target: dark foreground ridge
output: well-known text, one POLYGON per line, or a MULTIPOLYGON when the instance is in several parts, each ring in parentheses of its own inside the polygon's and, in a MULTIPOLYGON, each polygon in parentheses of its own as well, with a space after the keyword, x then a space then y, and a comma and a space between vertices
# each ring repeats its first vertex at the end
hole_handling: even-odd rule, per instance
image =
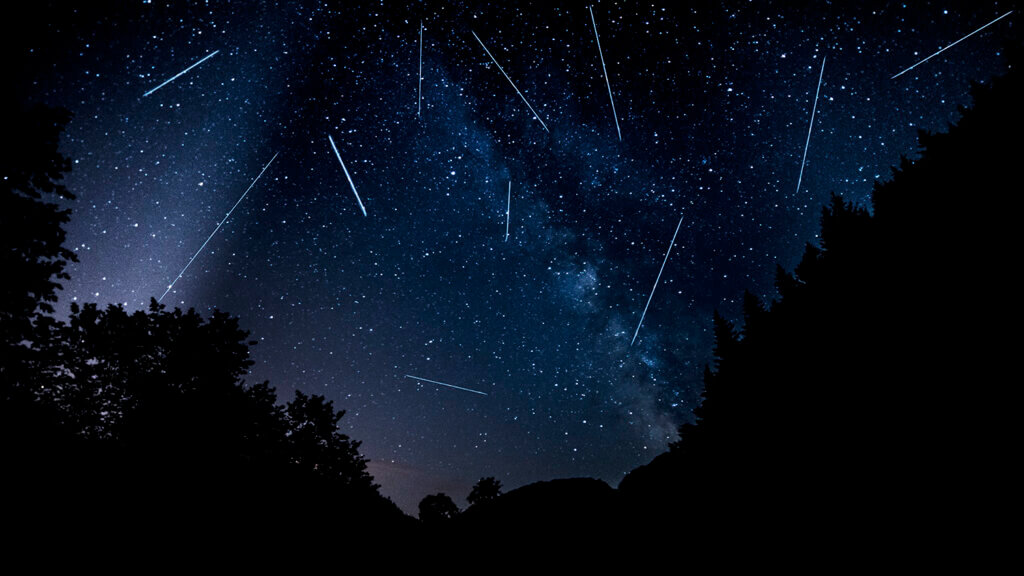
POLYGON ((4 156, 1 208, 4 270, 17 271, 3 284, 0 384, 0 451, 5 479, 5 519, 29 534, 151 539, 186 533, 196 537, 287 532, 293 536, 330 538, 347 530, 430 544, 453 537, 500 546, 504 538, 544 541, 558 534, 631 536, 670 525, 680 544, 767 548, 805 554, 927 550, 985 532, 983 519, 1009 494, 1018 430, 1010 335, 1021 319, 1010 271, 1018 260, 1016 239, 1024 98, 1018 58, 1007 75, 973 89, 974 104, 946 134, 921 134, 921 157, 903 162, 890 181, 875 185, 871 212, 836 198, 823 210, 820 246, 809 245, 795 272, 777 271, 778 300, 766 305, 747 293, 741 330, 717 315, 714 369, 708 368, 697 424, 684 426, 671 450, 629 474, 616 489, 591 478, 536 483, 504 493, 493 477, 478 484, 464 513, 445 494, 424 498, 419 521, 402 514, 374 485, 355 441, 337 431, 342 414, 322 397, 300 394, 283 406, 268 383, 247 386, 241 378, 250 364, 248 335, 225 313, 208 318, 158 305, 130 315, 119 307, 74 306, 66 323, 47 315, 72 254, 63 245, 67 214, 44 197, 73 198, 59 183, 69 164, 56 150, 66 115, 59 111, 10 107, 19 153, 4 156))

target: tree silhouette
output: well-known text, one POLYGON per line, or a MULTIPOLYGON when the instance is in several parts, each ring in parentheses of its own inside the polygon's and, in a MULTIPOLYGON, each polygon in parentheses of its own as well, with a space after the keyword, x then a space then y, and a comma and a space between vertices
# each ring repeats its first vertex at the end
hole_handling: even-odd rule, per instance
POLYGON ((44 194, 68 201, 74 197, 59 183, 70 163, 57 152, 57 140, 68 114, 37 107, 13 120, 12 131, 24 144, 11 155, 0 156, 5 178, 0 184, 1 263, 15 275, 5 278, 0 313, 0 456, 11 497, 5 511, 10 519, 89 519, 90 527, 145 526, 145 533, 193 530, 205 519, 228 530, 279 525, 312 526, 311 519, 325 514, 366 525, 400 526, 403 515, 391 501, 382 498, 368 471, 358 443, 337 429, 342 416, 325 397, 299 392, 283 407, 269 383, 247 385, 243 379, 251 367, 249 334, 239 328, 238 319, 218 310, 205 318, 193 310, 169 310, 152 299, 148 310, 128 311, 119 305, 71 304, 66 321, 51 315, 66 263, 75 259, 63 244, 68 211, 43 201, 44 194), (293 495, 285 508, 268 504, 265 495, 282 490, 293 495))
POLYGON ((834 195, 822 212, 820 245, 808 245, 793 273, 777 268, 778 299, 766 306, 750 293, 744 295, 742 330, 716 313, 714 363, 705 370, 705 389, 695 425, 684 425, 670 452, 627 476, 619 486, 637 509, 684 514, 694 531, 737 539, 742 532, 764 543, 800 542, 823 550, 863 541, 857 526, 872 525, 872 539, 897 539, 907 533, 944 538, 942 531, 979 522, 973 514, 978 496, 994 503, 1010 493, 1008 453, 1012 453, 1019 426, 1012 411, 1018 396, 1005 380, 1016 354, 1005 334, 1005 325, 1015 326, 1018 313, 1006 289, 1017 284, 1010 270, 1016 258, 1018 211, 1004 208, 1017 186, 1024 94, 1018 48, 1005 76, 973 88, 974 104, 946 134, 921 133, 922 155, 915 161, 904 159, 890 181, 875 184, 871 212, 834 195))
POLYGON ((426 525, 437 526, 453 519, 460 514, 460 510, 451 498, 447 495, 442 493, 425 496, 419 504, 419 519, 426 525))
POLYGON ((480 503, 491 501, 497 498, 501 493, 501 482, 492 477, 483 477, 472 488, 467 500, 471 506, 480 503))
POLYGON ((67 324, 44 316, 39 325, 47 335, 35 343, 42 371, 30 406, 47 407, 51 416, 44 435, 25 436, 26 429, 13 430, 2 440, 21 454, 18 458, 5 457, 31 488, 71 480, 70 488, 62 489, 62 509, 88 502, 105 502, 102 510, 89 509, 81 515, 97 514, 107 518, 133 517, 137 523, 161 520, 165 529, 195 521, 186 512, 200 517, 210 510, 231 510, 231 517, 242 523, 268 526, 282 523, 307 525, 311 514, 332 513, 365 523, 395 524, 402 516, 393 503, 382 498, 358 449, 360 444, 337 430, 342 414, 325 397, 298 392, 284 407, 276 403, 276 392, 266 383, 249 386, 241 379, 250 367, 248 333, 239 328, 237 319, 218 311, 205 319, 193 311, 169 310, 153 301, 149 310, 129 313, 119 306, 73 305, 67 324), (285 490, 293 494, 287 509, 277 511, 252 505, 271 490, 285 490))
POLYGON ((59 137, 71 116, 66 110, 36 106, 8 114, 5 123, 5 140, 16 142, 17 146, 5 147, 0 159, 0 239, 4 248, 0 255, 0 268, 4 270, 5 280, 0 286, 0 325, 4 344, 16 344, 29 335, 31 320, 38 311, 52 312, 52 302, 56 301, 56 291, 62 287, 58 280, 69 278, 64 268, 68 262, 78 261, 76 256, 63 245, 66 234, 62 226, 68 222, 70 211, 46 200, 74 200, 73 196, 61 182, 64 173, 70 170, 70 160, 58 152, 59 137))
POLYGON ((74 253, 64 247, 65 232, 62 226, 68 221, 69 211, 57 203, 75 199, 61 182, 64 173, 70 169, 70 161, 58 152, 59 137, 71 116, 66 110, 9 103, 4 97, 5 152, 0 155, 0 265, 4 278, 0 285, 0 457, 11 470, 22 469, 29 486, 53 469, 53 462, 68 454, 70 435, 60 424, 60 417, 53 407, 40 402, 37 396, 42 360, 34 343, 45 337, 45 329, 37 325, 47 321, 41 313, 50 313, 62 280, 67 278, 65 266, 76 259, 74 253))
POLYGON ((373 488, 372 479, 366 470, 366 461, 358 452, 359 443, 338 432, 337 424, 345 412, 333 410, 333 403, 318 395, 308 396, 300 391, 296 391, 294 400, 288 403, 285 411, 288 427, 288 452, 293 464, 310 473, 335 480, 344 486, 365 489, 373 488))

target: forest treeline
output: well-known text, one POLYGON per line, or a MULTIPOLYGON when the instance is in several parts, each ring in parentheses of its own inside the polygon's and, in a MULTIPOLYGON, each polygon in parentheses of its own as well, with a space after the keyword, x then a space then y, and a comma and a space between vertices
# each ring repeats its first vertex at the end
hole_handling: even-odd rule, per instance
POLYGON ((240 329, 237 319, 218 311, 205 319, 193 310, 168 309, 152 300, 149 309, 129 313, 120 306, 72 305, 67 319, 56 319, 53 304, 75 254, 66 248, 64 228, 71 212, 57 203, 75 198, 61 183, 71 163, 58 152, 59 137, 69 117, 66 111, 40 107, 14 108, 8 133, 19 145, 1 158, 0 203, 3 281, 0 305, 0 450, 6 483, 5 514, 47 531, 76 525, 91 530, 265 530, 280 526, 303 527, 310 518, 336 517, 338 524, 403 526, 412 521, 389 500, 380 495, 355 442, 337 429, 344 414, 323 397, 296 392, 292 400, 281 405, 270 383, 247 384, 243 379, 250 366, 248 333, 240 329))
POLYGON ((690 519, 689 525, 733 535, 751 531, 772 541, 831 546, 871 543, 872 551, 969 538, 963 527, 983 523, 990 509, 1008 494, 1016 436, 1015 333, 1019 320, 1018 275, 1013 272, 1018 236, 1023 96, 1019 51, 1011 55, 1008 74, 972 88, 973 105, 944 133, 919 133, 920 158, 903 161, 890 180, 874 185, 870 211, 835 196, 822 211, 820 245, 809 244, 793 273, 777 269, 778 298, 767 305, 747 292, 740 327, 715 314, 714 366, 705 370, 705 389, 695 425, 684 425, 670 452, 625 477, 619 488, 639 505, 656 506, 672 500, 690 519))
POLYGON ((60 182, 70 164, 58 151, 59 136, 69 117, 62 110, 14 105, 9 132, 19 145, 1 157, 0 210, 4 280, 0 314, 0 444, 9 513, 45 528, 49 518, 86 526, 211 526, 231 530, 328 522, 332 527, 359 526, 481 537, 514 532, 523 535, 629 532, 668 521, 682 539, 717 538, 839 546, 872 525, 870 540, 880 548, 899 546, 907 532, 935 534, 954 523, 975 521, 1011 483, 1016 427, 1012 340, 1020 317, 1014 273, 1024 92, 1016 56, 1006 75, 972 89, 973 104, 945 134, 921 133, 919 158, 904 161, 888 181, 875 184, 870 210, 834 197, 822 212, 820 244, 809 244, 796 270, 777 269, 778 298, 767 304, 746 293, 741 327, 715 314, 714 365, 706 368, 704 400, 669 452, 629 474, 616 489, 588 478, 539 483, 502 494, 500 482, 487 477, 475 486, 465 513, 444 493, 424 498, 417 523, 379 493, 354 440, 339 432, 341 412, 321 396, 298 393, 283 405, 268 383, 247 384, 250 337, 228 314, 170 310, 153 301, 148 309, 130 313, 118 306, 72 305, 68 318, 57 320, 52 307, 74 254, 64 244, 69 211, 57 205, 74 197, 60 182))

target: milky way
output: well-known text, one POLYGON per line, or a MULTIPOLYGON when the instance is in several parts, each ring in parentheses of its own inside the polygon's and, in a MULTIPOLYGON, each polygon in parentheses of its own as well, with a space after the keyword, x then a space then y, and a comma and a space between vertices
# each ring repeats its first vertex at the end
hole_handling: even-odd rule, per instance
POLYGON ((361 446, 382 489, 410 512, 425 494, 444 491, 462 502, 477 478, 495 475, 507 488, 554 477, 594 476, 616 485, 624 473, 665 450, 700 398, 702 368, 710 360, 712 312, 735 318, 744 288, 768 300, 777 263, 790 269, 816 234, 821 207, 833 191, 862 204, 903 154, 914 155, 918 129, 943 130, 969 100, 969 85, 1004 71, 1003 44, 1019 32, 1015 13, 892 81, 898 71, 1008 11, 1005 3, 840 3, 795 9, 782 2, 618 3, 571 3, 330 3, 311 2, 175 4, 141 2, 117 6, 42 5, 35 18, 6 19, 17 87, 26 97, 73 111, 61 149, 73 161, 69 244, 79 256, 61 301, 117 302, 135 311, 160 295, 273 153, 276 163, 166 297, 163 304, 235 313, 257 341, 249 383, 269 379, 285 400, 297 389, 325 395, 347 413, 340 424, 361 446), (674 223, 684 220, 635 345, 629 345, 674 223), (818 72, 828 56, 800 190, 797 185, 818 72), (354 177, 368 218, 349 194, 326 134, 354 177), (142 98, 182 66, 214 51, 218 54, 142 98), (414 373, 481 393, 474 395, 406 376, 414 373), (473 38, 474 29, 486 43, 493 60, 473 38))

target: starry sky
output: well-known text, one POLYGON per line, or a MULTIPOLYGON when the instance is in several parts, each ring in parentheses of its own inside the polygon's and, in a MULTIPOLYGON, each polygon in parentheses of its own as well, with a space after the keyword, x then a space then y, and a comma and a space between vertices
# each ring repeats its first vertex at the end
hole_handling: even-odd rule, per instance
POLYGON ((507 489, 557 477, 592 476, 616 485, 625 473, 664 451, 699 400, 703 367, 710 360, 712 311, 736 318, 744 288, 770 300, 776 264, 791 268, 817 233, 821 208, 833 191, 861 204, 903 155, 914 156, 918 129, 942 131, 969 102, 969 86, 1005 71, 1004 46, 1020 33, 1016 12, 898 78, 891 76, 1014 8, 1005 2, 707 2, 593 2, 593 23, 586 3, 324 2, 164 2, 33 3, 32 13, 4 14, 5 56, 18 97, 72 110, 61 151, 74 163, 66 182, 75 195, 68 243, 79 256, 61 301, 120 303, 133 311, 160 297, 235 204, 233 212, 162 301, 165 305, 229 311, 258 339, 249 382, 269 380, 286 400, 295 389, 324 395, 346 412, 341 428, 358 441, 383 492, 412 514, 422 496, 444 490, 461 504, 477 479, 495 475, 507 489), (680 218, 681 226, 635 342, 633 336, 680 218), (820 73, 822 78, 801 186, 797 185, 820 73), (594 30, 596 22, 621 134, 619 139, 594 30), (332 137, 368 214, 364 215, 327 137, 332 137), (540 122, 478 42, 474 31, 539 116, 540 122), (216 50, 213 56, 147 96, 143 95, 216 50), (413 380, 407 374, 475 390, 485 395, 413 380), (240 203, 239 198, 276 153, 276 157, 240 203), (418 91, 422 21, 422 97, 418 91))

